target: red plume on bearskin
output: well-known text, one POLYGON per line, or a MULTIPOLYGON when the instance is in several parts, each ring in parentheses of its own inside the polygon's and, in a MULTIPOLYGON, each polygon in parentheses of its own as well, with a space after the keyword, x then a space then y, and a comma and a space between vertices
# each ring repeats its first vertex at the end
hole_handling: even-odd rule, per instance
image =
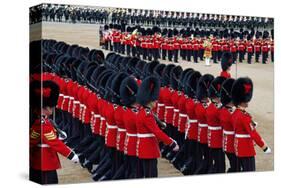
POLYGON ((150 102, 155 101, 157 100, 159 96, 160 86, 160 82, 158 78, 153 76, 148 76, 150 77, 145 78, 141 84, 138 90, 137 95, 137 102, 142 105, 144 106, 148 104, 150 102))
POLYGON ((220 97, 220 88, 221 84, 225 81, 225 78, 220 76, 217 77, 212 81, 210 86, 209 89, 208 94, 209 92, 209 97, 212 98, 216 97, 220 97))
POLYGON ((237 79, 234 84, 231 91, 234 105, 238 105, 243 102, 248 102, 252 99, 253 91, 253 84, 252 80, 248 77, 243 77, 238 79, 237 79))
POLYGON ((58 100, 59 94, 59 87, 55 82, 51 81, 42 81, 44 82, 36 81, 32 81, 30 85, 30 103, 31 107, 36 108, 52 107, 56 106, 58 100))

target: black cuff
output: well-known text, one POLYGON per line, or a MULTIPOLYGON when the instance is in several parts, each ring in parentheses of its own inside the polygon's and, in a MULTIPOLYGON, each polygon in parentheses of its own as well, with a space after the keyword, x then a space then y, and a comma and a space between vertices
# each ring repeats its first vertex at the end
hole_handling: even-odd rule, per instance
POLYGON ((74 155, 74 152, 71 152, 68 156, 67 158, 70 160, 74 157, 75 153, 74 155))
POLYGON ((265 152, 268 148, 267 146, 263 151, 265 152))
POLYGON ((172 149, 176 147, 176 144, 173 140, 173 142, 170 146, 172 149))

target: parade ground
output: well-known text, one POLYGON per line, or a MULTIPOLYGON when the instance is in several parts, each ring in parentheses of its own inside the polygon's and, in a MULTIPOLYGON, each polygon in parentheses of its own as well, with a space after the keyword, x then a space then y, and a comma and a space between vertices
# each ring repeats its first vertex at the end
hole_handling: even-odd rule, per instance
MULTIPOLYGON (((269 171, 274 169, 274 63, 261 64, 261 63, 248 64, 244 62, 232 66, 231 74, 233 78, 248 76, 253 80, 254 86, 254 91, 253 98, 249 105, 248 111, 252 115, 254 122, 255 120, 258 124, 257 130, 272 149, 272 154, 264 154, 260 148, 256 147, 257 154, 256 159, 256 171, 269 171)), ((78 24, 62 23, 44 22, 42 25, 42 33, 40 36, 40 28, 41 24, 35 24, 31 25, 30 33, 31 35, 30 40, 36 40, 41 37, 44 39, 55 39, 59 41, 63 41, 70 44, 78 44, 86 47, 98 49, 100 48, 99 43, 99 25, 91 24, 78 24)), ((62 169, 58 170, 59 180, 60 183, 69 183, 92 182, 91 177, 87 170, 81 168, 80 165, 74 164, 61 156, 62 169)), ((182 62, 180 58, 178 64, 184 68, 182 69, 191 68, 199 71, 203 74, 208 73, 218 76, 221 69, 220 64, 213 64, 209 67, 206 67, 203 61, 197 64, 189 62, 182 62)), ((183 176, 165 159, 159 159, 158 164, 159 169, 158 170, 159 177, 183 176)), ((163 63, 171 63, 171 62, 159 60, 163 63)), ((109 51, 104 51, 106 55, 109 51)))

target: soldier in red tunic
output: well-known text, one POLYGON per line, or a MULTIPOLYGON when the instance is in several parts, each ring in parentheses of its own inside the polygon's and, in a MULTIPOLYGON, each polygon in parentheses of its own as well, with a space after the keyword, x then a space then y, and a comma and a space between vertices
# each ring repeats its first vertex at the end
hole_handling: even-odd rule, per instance
POLYGON ((135 78, 130 76, 130 77, 125 78, 122 82, 120 88, 120 92, 121 100, 125 107, 125 112, 123 117, 124 119, 124 123, 126 130, 126 136, 124 146, 124 153, 126 157, 125 164, 125 178, 127 179, 136 178, 139 170, 140 170, 140 165, 139 167, 138 159, 136 153, 137 147, 136 149, 137 141, 137 134, 136 119, 138 112, 138 107, 136 103, 136 96, 138 89, 138 85, 135 78))
POLYGON ((168 145, 176 152, 179 148, 177 144, 173 139, 169 137, 164 133, 161 130, 158 126, 154 118, 152 110, 159 95, 160 84, 158 78, 150 76, 144 79, 138 91, 137 96, 137 101, 141 106, 138 114, 136 118, 137 136, 138 140, 137 141, 137 155, 139 159, 142 166, 142 173, 137 177, 146 177, 144 178, 153 177, 158 177, 157 166, 157 160, 160 156, 159 141, 161 141, 168 145))
POLYGON ((197 149, 198 129, 198 122, 197 117, 195 113, 195 108, 198 101, 196 99, 196 94, 198 82, 201 76, 201 72, 195 71, 189 76, 185 89, 185 93, 186 91, 187 98, 185 102, 185 108, 187 116, 187 123, 185 127, 185 145, 186 149, 185 149, 183 166, 181 168, 181 172, 183 172, 183 174, 194 174, 194 173, 196 169, 196 162, 198 161, 198 157, 196 149, 197 149))
POLYGON ((35 81, 31 83, 30 89, 31 103, 32 112, 37 118, 33 122, 31 126, 30 133, 30 180, 42 184, 58 184, 58 179, 56 170, 61 168, 60 162, 57 153, 59 153, 76 163, 79 162, 78 156, 67 146, 60 140, 58 135, 59 131, 49 117, 52 116, 53 108, 56 106, 59 94, 59 86, 51 81, 35 81))
POLYGON ((198 102, 195 107, 195 114, 198 121, 198 135, 197 139, 198 145, 197 155, 198 155, 196 163, 196 169, 195 174, 206 174, 208 171, 209 158, 208 137, 208 127, 206 115, 206 110, 210 103, 210 101, 208 97, 208 90, 214 78, 211 74, 206 74, 202 76, 198 82, 197 88, 196 95, 198 102))
POLYGON ((209 154, 209 158, 208 173, 224 173, 225 171, 225 155, 224 155, 222 147, 223 135, 222 125, 220 123, 219 112, 221 107, 220 98, 220 92, 221 86, 225 78, 220 76, 214 79, 211 83, 210 87, 209 88, 208 95, 210 100, 210 104, 208 106, 206 110, 206 116, 208 127, 208 145, 210 153, 209 154))
POLYGON ((235 172, 237 168, 237 159, 234 152, 234 128, 231 121, 232 115, 234 111, 234 106, 232 102, 231 91, 233 84, 235 80, 231 78, 230 78, 226 80, 225 80, 221 86, 220 95, 220 99, 222 106, 220 110, 219 115, 220 123, 223 129, 223 150, 225 153, 229 161, 230 166, 227 172, 235 172))
POLYGON ((232 124, 234 127, 235 136, 234 141, 234 146, 235 154, 238 158, 238 162, 237 171, 240 172, 251 171, 255 171, 256 167, 255 166, 255 159, 256 151, 255 153, 254 142, 266 153, 271 153, 271 149, 269 147, 261 137, 259 133, 258 133, 256 129, 257 123, 253 119, 251 115, 246 111, 248 104, 252 98, 253 92, 253 83, 251 79, 247 77, 243 77, 236 80, 232 88, 232 98, 233 102, 236 107, 236 109, 232 116, 232 124))
POLYGON ((226 52, 224 53, 223 54, 221 60, 221 66, 222 70, 220 74, 220 76, 227 78, 230 78, 231 76, 229 72, 233 62, 233 57, 231 53, 227 52, 226 52))

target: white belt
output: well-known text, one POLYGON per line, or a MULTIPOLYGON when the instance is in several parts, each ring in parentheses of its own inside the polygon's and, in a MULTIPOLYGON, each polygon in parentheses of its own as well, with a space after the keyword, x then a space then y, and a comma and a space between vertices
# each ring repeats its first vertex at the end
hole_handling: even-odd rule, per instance
POLYGON ((115 129, 118 128, 117 125, 111 125, 107 124, 107 128, 111 129, 115 129))
POLYGON ((105 118, 100 116, 101 121, 102 120, 105 120, 105 118))
POLYGON ((197 123, 198 121, 199 120, 193 119, 189 119, 189 123, 197 123))
POLYGON ((174 109, 174 112, 179 112, 179 109, 174 109))
POLYGON ((138 134, 126 133, 127 136, 136 137, 137 135, 138 134))
POLYGON ((100 118, 102 116, 95 114, 94 117, 96 118, 100 118))
POLYGON ((187 114, 183 114, 181 113, 180 112, 179 117, 187 117, 187 114))
POLYGON ((208 127, 208 124, 203 124, 199 123, 198 126, 201 127, 208 127))
POLYGON ((47 144, 37 144, 38 147, 40 147, 44 148, 51 147, 47 144))
POLYGON ((146 133, 142 134, 138 133, 137 136, 137 137, 141 138, 145 138, 154 137, 155 135, 151 133, 146 133))
POLYGON ((62 94, 60 94, 58 95, 64 97, 64 95, 62 94))
POLYGON ((80 103, 80 107, 85 108, 86 106, 85 105, 80 103))
POLYGON ((165 106, 166 109, 171 109, 175 107, 172 106, 165 106))
POLYGON ((211 127, 213 126, 208 126, 208 129, 211 130, 221 130, 223 128, 219 126, 211 127))
POLYGON ((235 134, 235 137, 238 138, 250 138, 250 135, 248 134, 235 134))
POLYGON ((164 106, 164 104, 162 103, 158 103, 158 106, 164 106))
POLYGON ((123 128, 118 128, 118 131, 121 132, 125 132, 127 130, 123 128))
POLYGON ((73 104, 79 104, 81 102, 77 101, 73 101, 73 104))
POLYGON ((234 131, 229 131, 223 130, 223 133, 226 135, 234 135, 234 131))
POLYGON ((63 95, 63 99, 64 98, 66 99, 71 97, 63 95))
POLYGON ((75 98, 70 96, 69 98, 72 100, 75 98))

